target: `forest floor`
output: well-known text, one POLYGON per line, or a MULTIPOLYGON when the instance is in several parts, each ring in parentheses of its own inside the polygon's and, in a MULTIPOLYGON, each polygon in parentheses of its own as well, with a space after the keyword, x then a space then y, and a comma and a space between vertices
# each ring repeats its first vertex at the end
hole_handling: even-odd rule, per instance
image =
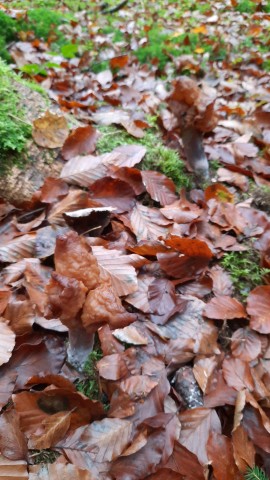
POLYGON ((234 0, 218 2, 130 0, 120 5, 110 0, 106 3, 75 0, 0 1, 0 179, 6 181, 13 167, 27 169, 27 143, 31 138, 41 150, 51 151, 61 165, 60 177, 50 176, 27 202, 0 200, 0 419, 0 478, 43 480, 168 480, 266 480, 270 475, 270 33, 270 5, 268 1, 234 0), (13 74, 20 74, 49 103, 58 105, 57 113, 45 111, 34 120, 25 114, 31 98, 21 98, 14 88, 13 74))

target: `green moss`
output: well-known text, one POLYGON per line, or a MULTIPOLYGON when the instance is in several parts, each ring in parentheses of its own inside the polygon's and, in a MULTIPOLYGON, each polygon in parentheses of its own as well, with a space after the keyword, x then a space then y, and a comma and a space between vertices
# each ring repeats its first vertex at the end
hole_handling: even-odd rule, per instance
POLYGON ((235 10, 236 10, 242 13, 254 13, 256 9, 256 2, 251 0, 239 0, 235 8, 235 10))
POLYGON ((270 269, 262 268, 259 266, 260 260, 259 254, 255 250, 251 249, 243 252, 231 252, 225 253, 221 261, 221 265, 229 272, 236 291, 241 297, 245 298, 253 288, 264 283, 263 278, 266 275, 270 273, 270 269))
POLYGON ((99 130, 102 134, 97 143, 97 151, 101 154, 109 152, 115 148, 123 145, 136 143, 145 146, 147 150, 147 152, 143 160, 139 165, 138 168, 145 170, 156 170, 166 175, 173 180, 178 189, 183 187, 190 188, 192 183, 191 175, 186 172, 184 163, 180 158, 176 151, 166 147, 162 143, 159 133, 155 127, 146 131, 144 137, 140 139, 136 139, 130 135, 124 130, 112 125, 110 126, 98 126, 99 130))
POLYGON ((89 356, 84 366, 83 372, 85 375, 85 379, 76 382, 76 386, 77 390, 93 400, 99 400, 101 396, 101 392, 100 392, 98 372, 96 366, 97 361, 101 359, 103 355, 101 350, 98 348, 92 351, 89 356))
POLYGON ((31 125, 25 121, 24 111, 20 105, 20 98, 13 82, 18 78, 1 59, 0 61, 0 162, 1 166, 0 171, 1 175, 8 173, 11 166, 15 164, 21 166, 22 161, 20 155, 23 151, 27 141, 31 134, 31 125))
POLYGON ((7 49, 6 46, 8 43, 16 39, 16 21, 11 18, 7 15, 4 12, 0 11, 0 57, 9 62, 11 61, 11 58, 7 49))
POLYGON ((49 464, 54 463, 60 455, 60 453, 51 449, 45 449, 41 450, 31 450, 29 451, 29 455, 31 459, 31 463, 35 464, 40 464, 44 463, 49 464))
POLYGON ((58 41, 63 40, 64 37, 62 32, 57 29, 63 22, 63 13, 59 12, 55 10, 50 10, 46 8, 38 8, 27 11, 27 19, 22 19, 17 21, 17 28, 24 31, 33 31, 36 37, 39 39, 47 40, 51 36, 55 37, 55 41, 60 42, 58 41))

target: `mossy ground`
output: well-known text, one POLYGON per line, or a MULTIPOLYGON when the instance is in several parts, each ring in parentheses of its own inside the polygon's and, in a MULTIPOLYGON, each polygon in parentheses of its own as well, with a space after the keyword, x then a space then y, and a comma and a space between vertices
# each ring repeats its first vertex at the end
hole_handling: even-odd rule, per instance
POLYGON ((162 140, 158 131, 155 127, 146 131, 144 137, 140 139, 135 138, 129 134, 123 129, 119 129, 118 127, 112 125, 110 126, 99 126, 98 128, 102 135, 98 141, 97 146, 97 152, 101 154, 106 153, 119 146, 129 144, 139 144, 145 146, 147 150, 147 152, 143 160, 137 167, 143 170, 155 170, 164 174, 173 180, 177 188, 190 188, 192 184, 192 176, 186 171, 184 163, 180 158, 176 151, 166 147, 162 144, 162 140))
POLYGON ((25 113, 20 104, 21 100, 16 90, 15 81, 18 77, 14 74, 4 62, 0 58, 0 174, 5 174, 14 164, 20 166, 22 165, 21 155, 25 147, 27 141, 31 134, 31 125, 25 120, 25 113))
POLYGON ((84 366, 83 372, 85 376, 85 378, 76 382, 76 387, 78 391, 82 393, 88 397, 92 400, 101 400, 101 394, 100 389, 98 372, 96 366, 97 361, 102 358, 102 351, 97 347, 91 352, 84 366))
POLYGON ((60 455, 60 453, 51 449, 46 449, 42 450, 30 450, 30 457, 31 461, 34 465, 39 464, 45 463, 46 464, 54 463, 60 455))
POLYGON ((257 251, 251 248, 249 250, 238 252, 231 252, 225 253, 221 261, 221 264, 225 270, 227 270, 230 275, 232 281, 235 288, 235 293, 242 299, 246 298, 251 290, 257 286, 264 284, 264 276, 269 275, 270 269, 260 267, 260 257, 257 251))

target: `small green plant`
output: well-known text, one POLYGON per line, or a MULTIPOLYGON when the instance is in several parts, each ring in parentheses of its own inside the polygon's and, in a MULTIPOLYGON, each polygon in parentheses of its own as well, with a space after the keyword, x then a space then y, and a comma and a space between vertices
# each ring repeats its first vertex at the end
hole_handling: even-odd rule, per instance
POLYGON ((77 390, 82 393, 88 397, 92 400, 99 400, 101 395, 98 378, 98 372, 96 368, 96 362, 101 359, 103 355, 101 350, 98 348, 92 351, 89 356, 84 366, 83 371, 85 375, 85 379, 77 381, 76 386, 77 390))
POLYGON ((249 468, 246 473, 245 475, 245 479, 248 480, 269 480, 265 473, 262 469, 257 466, 252 467, 254 468, 249 468))
POLYGON ((256 9, 256 2, 255 2, 251 0, 240 0, 235 8, 235 9, 241 13, 254 13, 256 9))
POLYGON ((97 143, 97 150, 99 154, 107 153, 119 146, 130 144, 139 144, 145 146, 147 150, 147 152, 143 160, 138 167, 143 170, 155 170, 164 174, 173 180, 178 189, 183 187, 190 188, 192 183, 191 179, 191 175, 186 173, 184 163, 180 158, 176 151, 166 147, 163 145, 158 131, 154 125, 154 120, 152 117, 152 128, 146 131, 144 137, 140 139, 136 139, 129 134, 124 130, 112 125, 110 126, 98 126, 99 130, 102 134, 97 143))
POLYGON ((20 105, 21 100, 18 94, 14 83, 17 77, 4 62, 0 59, 0 163, 1 165, 0 174, 6 174, 13 164, 20 166, 21 162, 20 155, 24 149, 27 141, 31 134, 31 125, 26 122, 24 112, 20 105))
POLYGON ((221 261, 221 265, 229 272, 237 293, 242 297, 246 297, 250 291, 257 286, 263 284, 263 277, 270 273, 270 269, 260 267, 259 262, 259 254, 251 248, 250 250, 239 252, 231 252, 225 253, 221 261))

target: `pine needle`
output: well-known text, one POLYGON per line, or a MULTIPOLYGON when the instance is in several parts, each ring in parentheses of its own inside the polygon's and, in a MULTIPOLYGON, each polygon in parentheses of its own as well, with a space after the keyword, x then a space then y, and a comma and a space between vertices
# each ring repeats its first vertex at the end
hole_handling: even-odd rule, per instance
POLYGON ((245 479, 248 480, 269 480, 265 473, 262 469, 257 466, 252 467, 254 468, 249 468, 246 474, 245 475, 245 479))

